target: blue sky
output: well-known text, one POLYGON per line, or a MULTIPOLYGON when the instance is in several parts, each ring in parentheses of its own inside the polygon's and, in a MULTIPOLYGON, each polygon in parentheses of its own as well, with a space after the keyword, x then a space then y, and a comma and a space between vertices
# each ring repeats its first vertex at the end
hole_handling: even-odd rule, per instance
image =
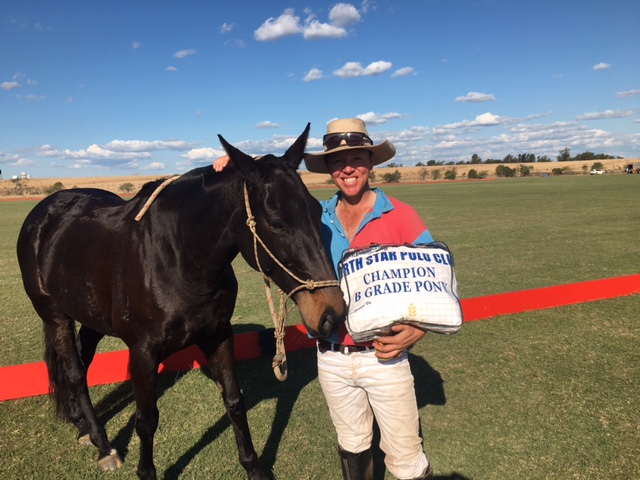
POLYGON ((283 153, 310 121, 312 126, 308 151, 320 150, 327 121, 338 117, 363 117, 375 142, 389 138, 397 147, 396 163, 411 166, 419 162, 469 160, 474 153, 485 159, 530 152, 555 159, 561 149, 570 148, 573 155, 587 151, 640 158, 640 2, 634 0, 369 0, 351 3, 289 0, 281 1, 68 1, 2 0, 0 8, 0 168, 5 179, 24 171, 36 178, 60 178, 77 176, 164 175, 183 172, 208 163, 222 153, 217 133, 249 154, 283 153))

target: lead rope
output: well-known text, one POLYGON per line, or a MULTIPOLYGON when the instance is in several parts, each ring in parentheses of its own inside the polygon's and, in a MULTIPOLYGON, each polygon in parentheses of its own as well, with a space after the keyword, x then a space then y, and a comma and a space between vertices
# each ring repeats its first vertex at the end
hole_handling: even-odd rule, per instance
POLYGON ((286 308, 286 303, 293 294, 303 289, 314 290, 314 289, 332 286, 339 286, 338 280, 315 281, 311 279, 305 281, 301 279, 292 272, 277 259, 267 247, 257 233, 256 228, 256 222, 251 210, 249 200, 247 186, 245 182, 244 187, 244 196, 247 215, 246 223, 253 235, 254 253, 255 258, 258 269, 263 276, 266 294, 274 325, 274 336, 276 340, 276 354, 273 359, 272 365, 276 378, 281 381, 286 380, 288 374, 287 367, 286 354, 284 341, 286 320, 288 312, 286 308), (287 274, 301 284, 286 295, 282 290, 278 289, 280 297, 279 311, 276 313, 271 291, 270 280, 263 270, 260 263, 258 253, 258 242, 266 252, 287 274))
POLYGON ((285 333, 284 328, 286 321, 286 313, 283 312, 284 306, 284 294, 279 288, 278 291, 280 298, 280 305, 279 312, 276 313, 269 280, 267 276, 263 274, 266 295, 272 318, 274 325, 274 335, 276 343, 276 354, 273 359, 272 366, 275 375, 278 380, 283 381, 287 379, 288 375, 286 353, 284 342, 285 333))
POLYGON ((162 184, 157 187, 151 195, 138 213, 135 218, 136 221, 140 221, 143 216, 149 208, 156 198, 164 188, 178 178, 179 178, 179 174, 178 176, 171 177, 165 180, 162 184))

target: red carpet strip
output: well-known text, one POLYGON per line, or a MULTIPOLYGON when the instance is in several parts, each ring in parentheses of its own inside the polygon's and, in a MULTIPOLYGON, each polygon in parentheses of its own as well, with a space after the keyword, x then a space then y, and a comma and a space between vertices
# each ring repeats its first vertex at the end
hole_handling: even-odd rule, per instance
MULTIPOLYGON (((553 308, 574 304, 614 298, 640 293, 640 274, 598 280, 464 299, 462 301, 464 320, 468 322, 529 311, 553 308)), ((16 399, 47 394, 49 386, 45 362, 31 363, 0 368, 0 401, 16 399)), ((128 350, 97 354, 88 372, 88 386, 109 384, 129 380, 128 364, 129 360, 128 350)), ((249 360, 258 358, 263 355, 275 353, 273 329, 265 329, 260 331, 236 334, 234 339, 235 347, 235 356, 237 360, 249 360)), ((206 360, 197 347, 190 347, 169 357, 159 368, 160 372, 182 371, 197 368, 206 365, 206 360)), ((286 327, 285 346, 287 351, 291 352, 315 346, 315 341, 307 336, 306 331, 302 325, 286 327)))

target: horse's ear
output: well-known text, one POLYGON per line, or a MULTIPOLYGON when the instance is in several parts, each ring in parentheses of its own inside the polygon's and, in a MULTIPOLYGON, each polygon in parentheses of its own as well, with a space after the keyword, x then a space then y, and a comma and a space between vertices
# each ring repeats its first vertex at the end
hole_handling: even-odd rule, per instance
POLYGON ((250 156, 244 153, 229 143, 220 135, 217 135, 223 147, 229 156, 231 162, 245 177, 249 176, 251 172, 255 172, 256 170, 255 160, 250 156))
POLYGON ((282 159, 294 169, 297 170, 304 156, 304 152, 306 145, 310 129, 310 123, 308 123, 304 131, 298 138, 287 150, 282 158, 282 159))

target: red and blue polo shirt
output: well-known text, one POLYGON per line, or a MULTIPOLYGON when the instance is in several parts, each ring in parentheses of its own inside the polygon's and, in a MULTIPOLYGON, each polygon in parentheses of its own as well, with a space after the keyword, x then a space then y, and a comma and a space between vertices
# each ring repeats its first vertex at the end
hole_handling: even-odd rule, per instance
MULTIPOLYGON (((350 248, 356 248, 367 247, 372 244, 408 243, 413 244, 433 242, 433 238, 418 213, 410 206, 392 197, 387 196, 381 189, 373 189, 376 195, 376 199, 372 210, 366 214, 353 239, 350 243, 336 214, 336 207, 341 194, 337 193, 331 199, 320 202, 323 208, 322 219, 322 236, 325 247, 329 253, 337 276, 339 275, 338 267, 344 251, 350 248)), ((347 331, 346 326, 342 325, 338 333, 329 339, 331 342, 350 345, 355 344, 347 331)))

